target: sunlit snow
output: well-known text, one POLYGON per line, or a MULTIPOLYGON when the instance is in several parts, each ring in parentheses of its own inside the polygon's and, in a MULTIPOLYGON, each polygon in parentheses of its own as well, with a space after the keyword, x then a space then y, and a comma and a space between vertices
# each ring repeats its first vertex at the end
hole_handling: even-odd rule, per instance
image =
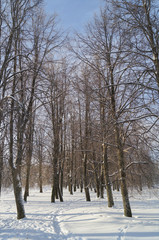
POLYGON ((16 220, 16 209, 14 199, 13 192, 5 191, 3 190, 0 202, 0 240, 46 240, 50 239, 57 240, 105 240, 159 240, 159 189, 148 190, 147 189, 143 191, 142 195, 136 192, 130 192, 130 200, 133 214, 133 218, 127 218, 123 216, 122 202, 120 193, 115 191, 114 194, 115 205, 112 209, 107 207, 107 203, 106 199, 97 199, 95 193, 91 191, 91 202, 86 202, 84 194, 77 191, 72 197, 67 190, 64 190, 64 202, 62 203, 57 200, 55 204, 50 202, 51 196, 51 188, 46 187, 43 193, 39 193, 37 189, 31 190, 27 203, 25 203, 26 218, 21 220, 16 220))

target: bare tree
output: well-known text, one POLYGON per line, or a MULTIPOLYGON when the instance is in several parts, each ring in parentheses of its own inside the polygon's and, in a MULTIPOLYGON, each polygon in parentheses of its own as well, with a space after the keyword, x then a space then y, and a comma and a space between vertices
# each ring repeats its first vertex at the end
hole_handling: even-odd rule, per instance
POLYGON ((95 71, 99 73, 105 82, 105 89, 109 97, 109 108, 108 110, 111 115, 112 121, 112 125, 115 136, 115 142, 117 153, 121 190, 123 201, 124 212, 125 216, 131 217, 132 215, 129 201, 128 192, 126 181, 126 175, 124 153, 124 147, 121 136, 120 131, 120 125, 119 121, 118 108, 121 106, 117 104, 118 100, 119 91, 123 91, 122 88, 118 87, 121 80, 122 73, 121 75, 116 72, 120 71, 121 66, 119 65, 124 58, 120 53, 120 49, 124 46, 124 38, 120 34, 120 28, 118 29, 117 23, 115 21, 109 19, 107 14, 104 10, 101 14, 100 18, 95 18, 94 24, 89 24, 87 29, 87 33, 86 37, 80 35, 78 37, 81 43, 79 46, 80 51, 75 52, 77 57, 81 60, 87 64, 95 71), (96 65, 96 61, 92 61, 98 56, 98 59, 101 59, 102 66, 100 72, 98 66, 96 65))
POLYGON ((50 147, 50 153, 53 172, 52 173, 52 187, 51 202, 55 202, 55 199, 60 198, 60 201, 63 201, 62 193, 61 189, 63 182, 63 167, 65 157, 65 153, 64 153, 66 137, 65 136, 65 121, 64 123, 65 117, 65 99, 67 91, 67 76, 66 72, 67 66, 63 63, 66 61, 63 59, 56 64, 53 60, 50 64, 46 66, 45 70, 46 74, 45 93, 45 109, 49 120, 50 130, 49 136, 51 144, 50 147), (60 181, 60 175, 61 177, 61 182, 60 181))
POLYGON ((10 100, 11 98, 10 111, 10 122, 9 126, 10 136, 10 141, 9 145, 10 153, 10 160, 9 160, 12 173, 14 190, 17 208, 17 218, 19 219, 25 217, 25 214, 22 199, 21 174, 21 169, 22 161, 24 153, 23 150, 24 140, 24 136, 27 124, 29 120, 32 115, 35 96, 35 90, 38 77, 47 54, 56 46, 57 35, 54 30, 55 30, 55 16, 46 22, 41 10, 40 16, 35 8, 39 3, 41 1, 34 1, 33 6, 30 1, 11 1, 11 10, 12 28, 10 28, 14 30, 12 40, 12 51, 13 59, 12 57, 13 64, 12 71, 14 72, 13 76, 10 76, 11 81, 10 84, 12 90, 10 100), (23 34, 27 32, 29 23, 33 29, 31 37, 27 35, 26 41, 23 34), (28 21, 28 26, 26 20, 30 16, 32 21, 28 21))
POLYGON ((26 109, 23 104, 24 98, 23 93, 24 89, 21 90, 20 99, 16 101, 16 91, 17 91, 16 87, 18 83, 19 79, 23 81, 21 77, 21 73, 18 77, 18 58, 21 65, 22 60, 19 54, 21 47, 21 36, 25 21, 28 15, 27 14, 34 6, 38 4, 38 0, 34 5, 31 6, 28 1, 19 1, 21 0, 15 2, 11 0, 10 4, 12 24, 11 29, 12 29, 11 38, 12 43, 11 44, 13 51, 13 70, 14 74, 11 86, 11 97, 10 124, 9 128, 10 134, 10 142, 9 147, 10 153, 10 157, 9 161, 12 173, 13 183, 15 198, 17 209, 17 218, 20 219, 25 217, 25 213, 23 204, 22 199, 21 174, 21 168, 23 152, 23 141, 25 128, 27 123, 29 114, 32 107, 33 101, 34 90, 35 82, 35 78, 33 77, 31 93, 29 103, 26 109), (14 146, 14 135, 15 137, 14 131, 15 113, 19 113, 18 114, 18 123, 16 145, 16 152, 14 146), (16 108, 16 112, 15 111, 16 108))
POLYGON ((130 32, 129 37, 129 51, 134 54, 140 58, 140 62, 138 61, 139 66, 142 66, 142 72, 145 76, 148 75, 151 79, 151 84, 154 80, 159 87, 159 58, 158 54, 159 44, 159 32, 158 9, 158 5, 157 1, 149 0, 139 0, 141 1, 134 0, 124 1, 120 1, 112 0, 113 4, 116 10, 116 16, 121 22, 125 23, 125 33, 130 32))

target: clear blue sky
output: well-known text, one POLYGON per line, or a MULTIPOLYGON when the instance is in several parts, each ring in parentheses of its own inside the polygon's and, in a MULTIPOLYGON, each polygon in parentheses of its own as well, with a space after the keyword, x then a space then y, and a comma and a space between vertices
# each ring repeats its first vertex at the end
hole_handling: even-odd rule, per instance
POLYGON ((64 29, 68 29, 72 30, 73 29, 78 30, 82 30, 83 26, 92 18, 95 12, 98 12, 104 1, 102 0, 44 0, 46 12, 49 14, 53 14, 55 11, 58 15, 58 19, 60 20, 60 24, 64 29))

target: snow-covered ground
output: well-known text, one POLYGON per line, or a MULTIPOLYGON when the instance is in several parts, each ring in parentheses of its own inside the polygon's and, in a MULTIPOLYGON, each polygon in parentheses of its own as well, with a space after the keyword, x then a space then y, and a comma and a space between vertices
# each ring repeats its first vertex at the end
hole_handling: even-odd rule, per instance
POLYGON ((85 199, 84 193, 76 192, 73 196, 69 194, 67 190, 64 191, 64 202, 62 203, 58 201, 55 203, 50 203, 51 189, 47 186, 43 193, 39 193, 37 189, 30 192, 30 196, 27 203, 25 203, 26 218, 21 220, 16 220, 16 210, 13 193, 8 191, 9 192, 3 191, 0 201, 0 240, 50 240, 50 239, 57 240, 88 240, 151 240, 159 240, 159 190, 144 190, 141 196, 138 192, 130 193, 130 200, 133 214, 133 218, 127 218, 123 216, 121 196, 119 192, 114 192, 115 207, 111 209, 107 207, 106 199, 97 199, 95 193, 91 191, 91 202, 86 202, 85 199))

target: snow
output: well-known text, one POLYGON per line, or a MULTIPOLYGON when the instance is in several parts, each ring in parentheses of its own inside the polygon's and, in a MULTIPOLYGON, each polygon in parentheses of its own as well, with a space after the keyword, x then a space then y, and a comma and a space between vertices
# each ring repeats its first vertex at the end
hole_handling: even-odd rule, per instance
POLYGON ((51 196, 51 187, 44 187, 44 193, 39 193, 37 189, 32 189, 28 198, 28 202, 25 203, 26 219, 16 220, 16 208, 12 191, 9 192, 3 191, 0 201, 0 240, 64 240, 134 240, 159 240, 159 189, 151 190, 146 188, 142 193, 142 195, 135 191, 130 193, 130 199, 133 215, 132 219, 123 216, 122 202, 120 193, 115 191, 114 193, 115 207, 111 208, 107 207, 106 199, 97 199, 95 193, 91 191, 91 202, 86 202, 84 193, 76 192, 72 196, 65 188, 64 193, 64 202, 60 203, 58 199, 55 204, 50 202, 51 196))

